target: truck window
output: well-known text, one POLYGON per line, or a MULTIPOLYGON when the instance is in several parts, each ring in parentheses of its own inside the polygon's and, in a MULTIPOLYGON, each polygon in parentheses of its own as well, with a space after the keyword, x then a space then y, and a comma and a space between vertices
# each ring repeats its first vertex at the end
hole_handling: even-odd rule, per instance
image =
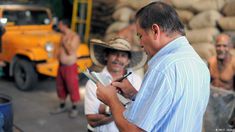
POLYGON ((16 25, 45 25, 50 24, 50 20, 46 11, 27 10, 22 11, 16 10, 12 11, 14 10, 10 10, 8 11, 4 11, 3 13, 3 17, 8 19, 8 22, 14 23, 16 25))

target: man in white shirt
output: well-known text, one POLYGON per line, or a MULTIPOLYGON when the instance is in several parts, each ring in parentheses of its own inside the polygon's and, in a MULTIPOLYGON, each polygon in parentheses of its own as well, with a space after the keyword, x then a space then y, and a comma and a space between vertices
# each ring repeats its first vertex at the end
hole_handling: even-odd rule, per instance
MULTIPOLYGON (((115 38, 107 43, 97 40, 91 41, 91 57, 93 61, 96 65, 104 67, 100 74, 107 77, 110 80, 115 80, 120 78, 131 71, 133 73, 126 78, 130 81, 124 80, 127 83, 131 83, 131 84, 137 91, 132 91, 125 95, 126 98, 131 97, 136 94, 140 87, 142 80, 138 75, 134 74, 132 69, 136 69, 142 67, 146 60, 145 54, 141 51, 131 51, 131 47, 128 41, 121 38, 115 38)), ((97 88, 95 83, 90 80, 86 83, 85 104, 85 114, 87 118, 88 122, 88 129, 92 129, 93 126, 93 131, 98 132, 117 132, 119 131, 114 122, 108 106, 104 105, 101 101, 97 99, 96 92, 97 88)))

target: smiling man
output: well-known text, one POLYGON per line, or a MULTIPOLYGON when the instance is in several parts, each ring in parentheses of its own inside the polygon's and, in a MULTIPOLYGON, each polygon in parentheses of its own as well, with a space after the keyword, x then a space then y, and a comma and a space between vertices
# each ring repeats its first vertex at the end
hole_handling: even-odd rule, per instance
POLYGON ((222 88, 228 90, 234 90, 234 84, 235 66, 235 58, 232 54, 231 56, 230 49, 232 48, 232 44, 231 39, 228 35, 224 34, 221 34, 216 37, 216 42, 215 47, 216 45, 216 51, 217 55, 209 59, 208 61, 211 77, 211 83, 213 86, 222 88))
MULTIPOLYGON (((94 63, 99 66, 104 68, 100 73, 108 78, 107 80, 116 80, 128 73, 132 72, 127 78, 127 80, 124 80, 125 83, 130 83, 134 90, 127 92, 126 98, 127 97, 133 94, 136 94, 139 89, 142 82, 141 78, 133 72, 133 69, 137 69, 144 65, 146 61, 146 57, 143 51, 132 51, 130 43, 126 40, 119 37, 111 39, 109 42, 105 42, 98 40, 91 40, 91 58, 94 63)), ((96 95, 96 91, 97 87, 96 87, 95 83, 90 80, 86 83, 85 104, 85 114, 88 121, 88 130, 92 132, 92 126, 95 132, 117 132, 119 131, 114 122, 113 117, 110 111, 108 106, 104 104, 98 99, 96 95)))

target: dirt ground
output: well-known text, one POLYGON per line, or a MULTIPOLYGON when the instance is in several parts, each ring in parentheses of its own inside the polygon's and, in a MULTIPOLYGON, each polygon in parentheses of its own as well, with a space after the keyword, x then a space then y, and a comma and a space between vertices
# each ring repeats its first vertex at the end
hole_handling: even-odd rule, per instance
MULTIPOLYGON (((35 84, 34 90, 28 92, 24 92, 20 91, 15 87, 14 82, 5 79, 1 77, 0 80, 0 93, 6 94, 12 98, 13 111, 14 123, 14 132, 71 132, 86 132, 86 126, 87 122, 85 118, 84 111, 83 106, 84 108, 84 103, 82 99, 78 106, 79 113, 78 117, 74 119, 70 119, 68 116, 68 112, 57 115, 51 115, 50 112, 58 103, 58 99, 56 95, 55 86, 55 79, 50 79, 44 80, 37 84, 35 84)), ((84 93, 84 86, 80 87, 80 92, 83 99, 84 93)), ((67 98, 68 108, 70 108, 71 104, 67 98)))

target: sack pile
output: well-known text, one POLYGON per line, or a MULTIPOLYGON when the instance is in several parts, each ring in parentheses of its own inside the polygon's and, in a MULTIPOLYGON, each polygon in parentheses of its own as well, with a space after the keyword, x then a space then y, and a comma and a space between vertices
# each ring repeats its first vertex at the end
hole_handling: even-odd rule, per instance
MULTIPOLYGON (((232 36, 233 43, 235 44, 235 0, 176 0, 165 0, 165 2, 173 6, 176 10, 180 18, 184 24, 186 32, 186 36, 194 48, 199 54, 202 58, 206 60, 212 56, 216 54, 214 44, 215 36, 222 32, 228 34, 232 36)), ((136 11, 145 5, 151 2, 151 0, 117 0, 116 2, 115 9, 112 15, 114 22, 110 24, 107 28, 105 32, 105 40, 109 40, 111 38, 115 36, 127 28, 133 20, 136 11)), ((138 45, 138 40, 136 36, 136 31, 131 31, 132 36, 131 43, 138 45)), ((130 36, 130 31, 128 34, 127 36, 130 36)))

